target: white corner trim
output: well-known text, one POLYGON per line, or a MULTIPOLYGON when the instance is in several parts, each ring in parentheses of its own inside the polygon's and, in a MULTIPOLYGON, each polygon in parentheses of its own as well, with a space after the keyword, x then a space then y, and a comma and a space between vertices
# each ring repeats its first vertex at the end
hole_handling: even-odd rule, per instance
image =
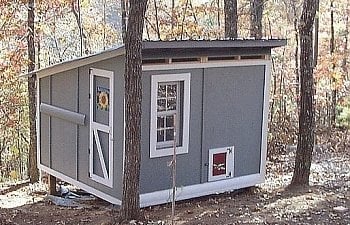
POLYGON ((177 154, 183 154, 188 153, 189 139, 189 132, 190 110, 190 85, 191 73, 180 73, 178 74, 170 74, 152 75, 151 80, 151 110, 150 115, 151 113, 150 119, 151 117, 150 124, 150 158, 160 157, 164 156, 173 155, 173 148, 167 148, 159 150, 156 149, 157 143, 157 135, 156 131, 157 125, 157 98, 158 82, 171 82, 182 81, 184 82, 183 105, 183 121, 182 128, 183 126, 182 139, 182 146, 176 148, 177 154))
POLYGON ((41 143, 40 139, 41 135, 41 131, 40 118, 41 118, 40 113, 40 80, 38 76, 37 75, 36 80, 37 84, 36 82, 37 87, 36 94, 37 95, 36 104, 36 125, 37 145, 37 152, 36 156, 37 160, 37 164, 39 165, 41 161, 40 153, 41 153, 41 143))
MULTIPOLYGON (((194 185, 187 186, 183 187, 178 187, 176 193, 176 201, 187 199, 208 195, 222 193, 227 191, 231 191, 246 187, 250 187, 263 182, 265 177, 261 174, 254 174, 250 175, 223 180, 194 185)), ((172 198, 172 189, 168 189, 166 190, 158 191, 150 193, 142 194, 140 196, 140 203, 141 207, 145 207, 170 202, 172 198)))
POLYGON ((264 95, 263 117, 261 135, 262 133, 261 140, 261 152, 260 169, 260 173, 262 173, 264 177, 266 173, 266 166, 267 150, 267 146, 268 126, 268 118, 269 108, 270 88, 271 67, 271 62, 272 61, 268 60, 265 65, 265 74, 264 95))
POLYGON ((120 205, 121 205, 122 202, 119 199, 109 195, 90 186, 81 182, 76 180, 77 179, 72 178, 54 170, 45 166, 41 164, 38 164, 38 168, 58 178, 67 182, 84 190, 96 196, 109 202, 113 204, 120 205))
POLYGON ((247 60, 227 61, 208 62, 204 63, 197 63, 199 62, 191 63, 174 63, 170 64, 150 65, 143 65, 142 68, 143 71, 162 70, 167 70, 186 69, 207 68, 225 67, 238 66, 249 66, 264 65, 268 64, 271 60, 261 59, 251 59, 247 60))

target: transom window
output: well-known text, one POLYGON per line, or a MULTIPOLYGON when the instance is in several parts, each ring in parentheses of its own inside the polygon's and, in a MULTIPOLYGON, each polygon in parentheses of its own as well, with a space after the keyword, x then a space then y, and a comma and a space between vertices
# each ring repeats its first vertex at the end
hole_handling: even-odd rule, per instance
POLYGON ((188 153, 189 128, 190 92, 190 76, 189 72, 184 74, 176 74, 154 75, 152 77, 151 90, 151 117, 150 140, 150 158, 165 156, 174 154, 173 153, 174 140, 176 144, 176 154, 188 153), (176 138, 174 135, 174 131, 176 128, 176 138))

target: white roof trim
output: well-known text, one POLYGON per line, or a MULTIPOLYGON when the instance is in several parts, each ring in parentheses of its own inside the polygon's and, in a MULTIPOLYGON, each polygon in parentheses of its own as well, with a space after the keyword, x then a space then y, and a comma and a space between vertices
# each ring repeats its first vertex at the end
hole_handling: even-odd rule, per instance
POLYGON ((45 77, 54 74, 66 71, 73 69, 90 64, 100 61, 101 61, 115 57, 125 54, 125 50, 124 46, 123 46, 107 51, 101 52, 94 55, 86 56, 74 59, 57 64, 52 65, 48 67, 41 69, 25 74, 20 75, 20 77, 25 77, 33 75, 31 74, 35 74, 40 78, 45 77))

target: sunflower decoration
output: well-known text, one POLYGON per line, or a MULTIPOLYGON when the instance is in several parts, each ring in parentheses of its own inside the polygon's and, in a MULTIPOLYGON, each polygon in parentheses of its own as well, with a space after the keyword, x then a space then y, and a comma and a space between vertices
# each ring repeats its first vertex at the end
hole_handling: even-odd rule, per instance
POLYGON ((109 89, 104 88, 100 87, 97 87, 97 106, 99 110, 105 111, 109 111, 109 89))

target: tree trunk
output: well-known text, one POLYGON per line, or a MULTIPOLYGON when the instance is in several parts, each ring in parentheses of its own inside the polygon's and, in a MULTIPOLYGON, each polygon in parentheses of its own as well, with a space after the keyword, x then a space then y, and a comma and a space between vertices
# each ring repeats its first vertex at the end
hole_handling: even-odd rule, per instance
POLYGON ((299 121, 299 127, 298 142, 295 161, 295 166, 291 186, 309 185, 309 179, 312 155, 314 144, 314 132, 315 126, 313 97, 314 99, 313 59, 313 38, 312 34, 313 26, 316 10, 316 0, 304 0, 302 13, 299 26, 300 42, 300 68, 301 90, 300 102, 299 121))
POLYGON ((121 4, 122 18, 122 37, 123 43, 125 43, 126 35, 126 29, 127 13, 127 7, 126 3, 127 4, 126 0, 121 0, 121 4))
POLYGON ((184 23, 186 18, 186 14, 189 2, 189 0, 186 0, 185 6, 184 8, 182 20, 181 25, 181 29, 180 40, 183 40, 184 27, 184 23))
POLYGON ((171 7, 171 31, 172 37, 174 37, 174 33, 175 23, 176 20, 175 19, 176 16, 175 11, 175 0, 172 0, 171 7))
POLYGON ((75 0, 71 2, 71 8, 74 15, 76 19, 77 24, 79 29, 80 51, 80 56, 83 56, 84 52, 87 53, 86 35, 84 34, 82 22, 81 13, 80 0, 75 0))
POLYGON ((317 66, 318 54, 319 36, 318 38, 319 28, 319 0, 316 0, 316 12, 314 26, 314 43, 313 60, 313 67, 315 68, 317 66))
POLYGON ((238 34, 237 25, 238 21, 237 8, 237 0, 225 0, 224 2, 225 22, 225 37, 230 39, 237 38, 238 34))
POLYGON ((294 71, 295 75, 295 80, 296 86, 295 84, 296 101, 297 107, 299 110, 299 106, 300 98, 299 100, 300 90, 300 83, 299 64, 299 58, 298 60, 299 54, 299 39, 298 22, 297 9, 295 0, 290 2, 292 3, 292 6, 294 19, 293 24, 295 35, 295 41, 296 41, 294 53, 295 67, 294 71))
POLYGON ((217 21, 218 29, 220 29, 221 24, 220 19, 221 21, 220 14, 220 9, 221 11, 220 6, 220 0, 217 0, 216 5, 217 3, 217 21))
POLYGON ((257 39, 261 39, 262 37, 262 18, 264 7, 264 0, 250 0, 250 36, 255 38, 257 39))
MULTIPOLYGON (((30 182, 33 183, 37 182, 39 179, 39 172, 37 168, 37 147, 36 124, 36 77, 37 76, 33 75, 28 78, 29 110, 29 122, 30 134, 29 157, 29 172, 30 182)), ((27 20, 28 26, 28 34, 27 38, 28 48, 28 72, 34 71, 35 67, 35 56, 34 33, 34 0, 28 0, 28 16, 27 20)))
POLYGON ((142 90, 141 76, 142 72, 142 36, 147 0, 131 0, 125 43, 126 56, 125 67, 125 94, 126 106, 125 115, 126 121, 125 154, 123 185, 123 196, 121 212, 121 219, 124 220, 138 219, 140 216, 139 189, 140 162, 141 160, 141 112, 142 90))
POLYGON ((161 38, 159 24, 158 13, 157 0, 154 0, 154 5, 155 15, 156 29, 157 29, 156 31, 158 40, 161 40, 161 38))
POLYGON ((345 31, 343 45, 343 54, 342 65, 342 69, 344 73, 344 76, 346 80, 349 79, 348 74, 347 64, 348 54, 348 45, 349 27, 349 16, 350 12, 349 5, 350 7, 350 3, 349 0, 346 6, 345 24, 345 31))
POLYGON ((330 26, 331 24, 330 30, 331 36, 330 41, 330 45, 331 65, 331 71, 332 69, 331 78, 331 114, 330 123, 331 127, 335 127, 336 119, 336 111, 337 95, 337 91, 335 75, 335 67, 336 67, 335 63, 334 54, 335 46, 334 27, 334 4, 333 0, 332 0, 330 4, 330 11, 331 17, 330 26))

